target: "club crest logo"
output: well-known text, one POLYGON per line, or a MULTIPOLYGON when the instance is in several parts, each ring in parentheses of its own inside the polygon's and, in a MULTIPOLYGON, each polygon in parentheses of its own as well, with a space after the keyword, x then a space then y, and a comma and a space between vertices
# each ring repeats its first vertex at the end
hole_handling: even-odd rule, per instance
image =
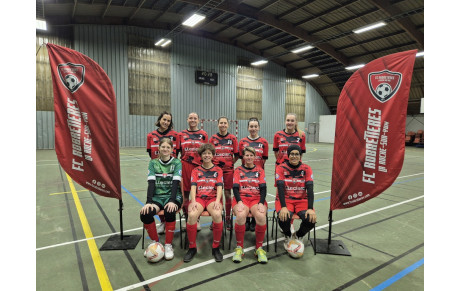
POLYGON ((72 93, 76 92, 84 83, 85 67, 80 64, 74 64, 69 62, 64 64, 59 64, 57 68, 60 78, 64 86, 72 93))
POLYGON ((383 71, 370 73, 368 76, 368 85, 371 93, 379 102, 384 103, 391 99, 395 95, 399 88, 402 80, 402 74, 397 72, 393 72, 386 70, 383 71))

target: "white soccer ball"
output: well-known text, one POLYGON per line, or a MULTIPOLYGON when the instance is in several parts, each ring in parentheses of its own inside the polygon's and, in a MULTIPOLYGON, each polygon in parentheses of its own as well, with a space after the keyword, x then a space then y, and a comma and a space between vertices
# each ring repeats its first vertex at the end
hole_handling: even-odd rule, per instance
POLYGON ((376 92, 379 97, 383 99, 384 98, 388 96, 391 92, 391 87, 390 85, 386 83, 382 83, 377 86, 376 92))
POLYGON ((65 76, 65 80, 68 87, 68 88, 72 90, 77 85, 78 81, 77 77, 76 77, 73 75, 70 74, 65 76))
POLYGON ((289 255, 293 258, 299 258, 303 256, 304 250, 304 245, 300 240, 296 239, 291 239, 288 243, 286 249, 289 255))
POLYGON ((161 243, 157 242, 154 242, 147 247, 146 252, 146 257, 147 261, 154 263, 159 262, 164 256, 165 251, 164 247, 161 243))

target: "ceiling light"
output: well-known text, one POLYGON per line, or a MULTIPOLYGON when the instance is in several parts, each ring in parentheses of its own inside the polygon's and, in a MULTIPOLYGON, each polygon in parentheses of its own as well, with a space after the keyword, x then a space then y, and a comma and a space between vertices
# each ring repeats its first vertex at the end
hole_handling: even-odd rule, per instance
POLYGON ((162 45, 161 43, 161 47, 165 47, 169 45, 171 42, 170 38, 169 40, 168 38, 162 45))
POLYGON ((386 25, 386 23, 382 21, 377 23, 376 23, 366 26, 363 27, 358 29, 353 30, 354 33, 360 33, 374 29, 382 26, 386 25))
POLYGON ((256 66, 262 65, 268 63, 268 61, 266 60, 258 60, 260 61, 252 62, 251 65, 256 66))
POLYGON ((182 23, 182 24, 186 26, 193 27, 198 23, 204 19, 205 17, 204 15, 196 14, 196 13, 194 14, 182 23))
POLYGON ((305 75, 301 77, 305 79, 306 79, 318 77, 320 75, 316 74, 311 74, 309 75, 305 75))
POLYGON ((290 52, 295 53, 296 53, 296 54, 304 51, 309 50, 313 48, 313 46, 309 45, 295 49, 290 52))
POLYGON ((424 51, 420 52, 419 51, 416 55, 416 57, 424 56, 424 51))
POLYGON ((41 30, 47 30, 47 25, 45 20, 36 19, 36 29, 41 30))
POLYGON ((346 70, 353 70, 358 69, 365 66, 365 64, 358 64, 360 65, 348 66, 350 67, 345 67, 346 70))
POLYGON ((161 46, 163 47, 169 44, 172 41, 169 39, 162 38, 154 44, 156 45, 154 46, 161 46))

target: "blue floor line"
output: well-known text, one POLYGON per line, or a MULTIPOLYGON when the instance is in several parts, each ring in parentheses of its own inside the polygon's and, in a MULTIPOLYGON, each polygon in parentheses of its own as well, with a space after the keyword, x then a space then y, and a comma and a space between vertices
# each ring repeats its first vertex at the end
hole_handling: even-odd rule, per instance
POLYGON ((421 260, 417 262, 405 269, 388 279, 377 286, 371 289, 370 291, 378 291, 383 290, 402 278, 410 273, 419 267, 424 264, 424 259, 421 259, 421 260))

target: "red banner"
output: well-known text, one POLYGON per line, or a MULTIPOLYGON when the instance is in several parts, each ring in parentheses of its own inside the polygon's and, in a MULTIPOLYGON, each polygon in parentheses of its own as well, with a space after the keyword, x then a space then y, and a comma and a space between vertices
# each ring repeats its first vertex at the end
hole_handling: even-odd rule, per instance
POLYGON ((372 61, 352 75, 344 86, 339 98, 337 109, 331 189, 331 210, 353 207, 377 196, 390 186, 400 173, 403 164, 405 149, 405 130, 408 100, 416 50, 412 50, 386 56, 372 61))
POLYGON ((121 186, 117 120, 116 97, 110 80, 102 68, 90 58, 76 51, 53 44, 47 44, 53 81, 55 120, 55 149, 59 163, 71 178, 86 189, 103 196, 121 199, 121 186))

